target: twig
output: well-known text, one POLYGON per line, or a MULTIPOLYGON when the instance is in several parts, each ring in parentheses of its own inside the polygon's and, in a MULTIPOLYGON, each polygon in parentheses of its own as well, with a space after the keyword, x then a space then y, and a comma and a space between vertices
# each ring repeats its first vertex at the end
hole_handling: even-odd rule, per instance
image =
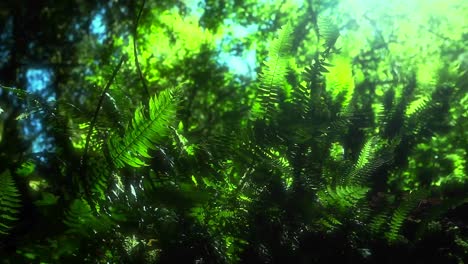
POLYGON ((86 168, 88 156, 89 144, 92 132, 96 123, 100 109, 101 109, 105 96, 114 80, 124 61, 125 61, 129 58, 126 54, 121 57, 121 58, 118 64, 114 70, 111 77, 107 83, 99 99, 98 104, 94 113, 94 115, 89 127, 86 139, 85 146, 83 154, 81 158, 80 167, 80 177, 84 177, 84 172, 86 168))
POLYGON ((134 31, 133 46, 134 51, 135 63, 139 76, 140 79, 146 94, 149 98, 150 95, 143 75, 141 69, 140 64, 138 60, 137 45, 137 33, 140 18, 145 5, 146 0, 143 0, 143 2, 138 14, 136 22, 134 31))

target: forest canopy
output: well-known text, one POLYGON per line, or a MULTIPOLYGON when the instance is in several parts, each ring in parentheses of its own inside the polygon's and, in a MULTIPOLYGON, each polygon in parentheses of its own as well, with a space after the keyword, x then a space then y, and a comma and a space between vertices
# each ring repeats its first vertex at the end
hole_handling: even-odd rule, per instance
POLYGON ((6 1, 0 2, 0 256, 4 263, 423 263, 465 263, 468 252, 467 202, 468 144, 468 4, 463 1, 280 0, 276 1, 230 0, 122 1, 6 1))

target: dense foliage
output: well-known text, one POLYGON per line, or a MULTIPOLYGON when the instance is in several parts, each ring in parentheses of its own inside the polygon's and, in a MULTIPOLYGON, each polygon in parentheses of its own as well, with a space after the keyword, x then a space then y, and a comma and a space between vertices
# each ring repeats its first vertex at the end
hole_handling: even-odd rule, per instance
POLYGON ((3 263, 421 263, 463 263, 468 254, 467 195, 468 115, 467 53, 466 4, 434 1, 431 6, 404 4, 399 1, 381 2, 379 8, 370 0, 352 10, 346 1, 207 1, 193 1, 113 1, 90 4, 83 1, 10 1, 0 4, 1 35, 0 52, 0 253, 3 263))

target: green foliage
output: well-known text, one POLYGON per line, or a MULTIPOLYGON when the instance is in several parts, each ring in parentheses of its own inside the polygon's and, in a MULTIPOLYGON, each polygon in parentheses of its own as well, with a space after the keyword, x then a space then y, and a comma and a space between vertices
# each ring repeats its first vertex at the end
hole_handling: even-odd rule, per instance
POLYGON ((428 97, 423 96, 415 100, 408 105, 406 109, 405 114, 408 117, 410 117, 416 114, 426 108, 427 104, 430 100, 428 97))
POLYGON ((4 171, 0 176, 0 235, 4 235, 8 234, 11 228, 13 223, 18 220, 17 216, 19 212, 21 205, 20 195, 13 179, 11 176, 9 171, 4 171))
POLYGON ((91 208, 87 202, 81 199, 76 199, 71 203, 70 208, 67 212, 63 221, 69 229, 68 228, 68 232, 72 234, 78 234, 84 236, 91 236, 95 232, 102 232, 108 230, 112 227, 112 222, 109 216, 102 214, 98 216, 95 216, 92 211, 91 208))
POLYGON ((389 229, 385 234, 386 238, 391 242, 397 241, 399 237, 401 227, 411 211, 418 206, 421 201, 428 193, 424 190, 418 190, 409 194, 406 200, 403 201, 393 213, 391 217, 390 221, 388 225, 389 229))
POLYGON ((334 101, 340 105, 343 111, 346 111, 349 104, 352 98, 354 91, 354 79, 352 71, 352 65, 347 59, 342 57, 338 57, 332 61, 333 66, 328 68, 329 74, 326 75, 327 88, 332 96, 334 101))
POLYGON ((376 236, 379 236, 382 229, 388 222, 388 212, 386 211, 382 211, 384 212, 381 212, 375 216, 373 218, 369 224, 370 231, 376 236))
POLYGON ((374 171, 387 161, 377 154, 382 144, 377 137, 371 137, 364 145, 361 150, 357 160, 355 164, 350 172, 344 180, 348 184, 357 184, 359 185, 368 184, 369 180, 369 176, 371 176, 374 171))
MULTIPOLYGON (((138 25, 131 24, 135 6, 104 7, 109 34, 104 46, 90 36, 76 40, 77 59, 58 51, 53 61, 63 61, 55 68, 57 101, 51 102, 25 90, 2 87, 0 112, 0 167, 8 171, 0 176, 0 232, 7 235, 14 224, 21 230, 18 237, 7 236, 17 254, 0 247, 9 262, 19 257, 27 262, 64 263, 154 263, 298 263, 385 262, 404 251, 410 254, 435 240, 437 248, 458 248, 467 252, 460 210, 466 205, 466 164, 466 69, 457 72, 442 61, 453 61, 463 49, 459 36, 448 28, 424 34, 410 30, 413 25, 402 27, 386 24, 391 18, 373 22, 376 13, 371 9, 362 17, 339 8, 344 1, 306 1, 299 6, 295 1, 279 1, 269 5, 250 1, 207 1, 205 7, 194 8, 185 1, 175 4, 165 1, 142 4, 138 25), (30 140, 16 125, 38 111, 47 115, 45 127, 63 128, 54 132, 54 153, 33 153, 29 150, 15 150, 17 143, 30 140), (264 61, 257 80, 233 72, 236 67, 250 68, 236 60, 225 58, 227 54, 245 58, 246 54, 264 61), (16 219, 20 209, 19 190, 24 193, 38 227, 16 219), (3 104, 3 98, 11 102, 14 94, 26 103, 25 108, 3 104), (432 201, 430 196, 450 184, 457 186, 451 191, 443 192, 432 201), (392 244, 412 238, 402 251, 392 244), (448 237, 442 230, 446 226, 460 230, 448 237), (442 41, 414 38, 419 35, 429 35, 442 41), (117 68, 111 69, 118 56, 123 56, 117 68), (268 41, 280 25, 284 25, 273 40, 268 41), (12 179, 8 170, 15 171, 19 178, 12 179), (195 14, 202 9, 204 13, 199 20, 195 14), (125 13, 127 20, 120 20, 119 12, 125 13), (424 66, 429 59, 438 62, 424 66), (61 65, 66 61, 79 66, 61 65), (179 87, 188 82, 186 90, 179 87)), ((75 20, 60 36, 79 36, 75 20)), ((404 261, 426 262, 429 252, 422 257, 402 256, 404 261)), ((35 49, 39 43, 37 39, 30 48, 44 58, 52 54, 35 49)), ((40 12, 50 17, 59 9, 48 7, 40 12)), ((29 57, 18 49, 13 58, 29 57)), ((21 68, 11 81, 25 75, 21 68)), ((439 263, 450 262, 450 255, 439 263)), ((460 255, 454 249, 449 254, 460 255)))
POLYGON ((92 155, 88 160, 88 167, 89 167, 85 186, 90 188, 93 197, 100 201, 105 201, 110 187, 112 182, 114 184, 113 177, 113 171, 109 168, 108 164, 105 159, 103 155, 92 155))
POLYGON ((269 58, 265 63, 259 78, 260 82, 258 89, 257 101, 259 105, 254 105, 253 114, 254 118, 270 120, 277 110, 280 99, 286 97, 286 91, 285 91, 287 84, 286 79, 286 75, 288 71, 288 66, 291 53, 293 27, 289 24, 285 24, 279 32, 277 37, 271 44, 269 51, 269 58))
POLYGON ((135 114, 132 123, 127 128, 123 137, 115 133, 111 137, 108 142, 110 156, 112 161, 117 168, 123 168, 127 164, 133 167, 139 167, 147 165, 143 159, 151 156, 147 153, 150 149, 154 150, 158 148, 156 144, 161 143, 168 135, 170 131, 170 126, 173 124, 176 114, 178 99, 178 89, 169 89, 160 92, 157 96, 153 96, 150 100, 148 109, 141 105, 135 110, 135 114))
POLYGON ((359 201, 363 199, 371 188, 359 186, 352 186, 348 185, 346 186, 337 186, 333 188, 328 186, 326 190, 322 190, 317 193, 318 198, 322 204, 328 207, 343 208, 345 209, 352 208, 358 205, 359 201))
POLYGON ((318 21, 319 35, 323 40, 323 46, 327 48, 326 52, 334 46, 340 34, 339 33, 339 29, 336 23, 333 22, 329 17, 325 17, 321 16, 318 21))

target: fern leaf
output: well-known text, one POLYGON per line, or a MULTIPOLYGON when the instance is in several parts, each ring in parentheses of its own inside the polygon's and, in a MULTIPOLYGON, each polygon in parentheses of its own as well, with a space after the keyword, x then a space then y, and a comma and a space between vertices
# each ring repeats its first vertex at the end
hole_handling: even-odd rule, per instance
POLYGON ((395 211, 392 216, 389 225, 389 231, 385 234, 387 239, 391 242, 395 242, 398 238, 400 230, 404 222, 409 214, 419 203, 423 198, 427 195, 425 190, 419 190, 410 194, 407 200, 403 201, 400 205, 395 211))
POLYGON ((305 118, 310 109, 310 91, 307 87, 306 81, 302 83, 293 87, 292 96, 293 100, 293 104, 297 112, 300 113, 301 118, 305 118))
POLYGON ((370 231, 374 234, 376 234, 380 233, 382 228, 388 220, 388 212, 384 211, 385 212, 380 213, 374 217, 373 218, 369 225, 370 231))
POLYGON ((319 33, 320 37, 322 37, 324 42, 323 46, 329 49, 333 47, 339 36, 339 29, 333 21, 328 17, 320 17, 318 21, 319 33))
POLYGON ((94 216, 92 212, 91 208, 87 202, 81 199, 77 199, 72 202, 70 207, 65 216, 64 223, 69 228, 67 232, 86 236, 92 234, 93 231, 104 231, 112 226, 112 222, 110 218, 106 215, 102 215, 98 217, 94 216))
POLYGON ((140 105, 135 112, 133 122, 127 129, 123 137, 114 134, 109 141, 109 152, 111 159, 117 168, 123 167, 127 164, 133 167, 147 166, 143 158, 150 158, 148 150, 153 149, 157 149, 156 143, 162 143, 162 140, 166 138, 170 131, 170 126, 174 121, 176 114, 178 100, 178 96, 174 94, 177 90, 167 90, 163 91, 157 96, 150 98, 148 114, 146 114, 144 106, 140 105))
POLYGON ((326 190, 319 191, 318 194, 319 199, 324 205, 329 206, 334 206, 336 205, 342 208, 348 208, 353 207, 357 205, 359 201, 363 199, 369 190, 369 187, 357 186, 337 186, 334 188, 327 186, 326 190))
POLYGON ((286 77, 290 55, 290 51, 292 44, 292 35, 293 31, 292 27, 288 22, 279 32, 279 36, 273 42, 269 52, 268 61, 264 62, 264 66, 259 78, 260 80, 259 91, 256 102, 257 106, 252 109, 254 118, 255 119, 259 118, 269 120, 271 116, 275 111, 279 102, 279 98, 280 94, 287 84, 286 77))
POLYGON ((366 185, 367 179, 371 174, 374 171, 386 161, 382 159, 376 159, 376 153, 378 150, 377 146, 379 141, 377 137, 371 137, 364 145, 359 155, 358 159, 353 167, 351 171, 344 180, 345 184, 362 185, 366 185))
POLYGON ((9 170, 0 175, 0 234, 6 235, 11 227, 12 222, 18 220, 17 215, 19 212, 19 207, 21 207, 21 201, 19 198, 20 195, 11 176, 9 170))
POLYGON ((333 66, 326 62, 326 54, 321 53, 317 53, 311 65, 306 67, 304 71, 304 80, 307 84, 307 92, 311 99, 316 100, 321 97, 322 92, 325 90, 325 78, 324 74, 330 72, 327 68, 333 66), (325 56, 324 58, 320 58, 320 56, 325 56))
POLYGON ((355 164, 349 174, 344 177, 341 181, 343 184, 350 185, 366 185, 367 181, 366 181, 373 171, 384 163, 384 161, 380 159, 376 159, 375 155, 378 149, 377 148, 378 139, 375 137, 371 137, 364 145, 355 164))
POLYGON ((365 167, 364 166, 372 160, 374 155, 376 151, 375 146, 377 142, 377 138, 373 137, 367 141, 363 147, 360 153, 359 157, 355 166, 356 169, 360 169, 365 167))
POLYGON ((407 107, 405 113, 406 117, 408 118, 416 114, 426 108, 427 104, 430 100, 429 97, 425 96, 424 96, 410 103, 407 107))

